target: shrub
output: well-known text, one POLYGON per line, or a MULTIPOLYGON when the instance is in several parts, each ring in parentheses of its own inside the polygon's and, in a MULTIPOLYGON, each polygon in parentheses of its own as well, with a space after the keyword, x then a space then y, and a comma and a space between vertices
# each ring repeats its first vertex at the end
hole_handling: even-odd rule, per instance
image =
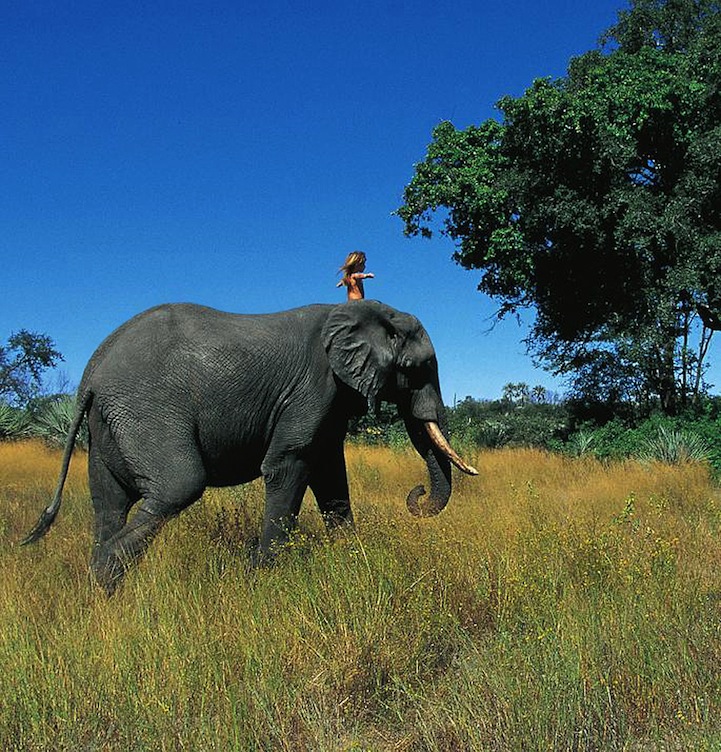
POLYGON ((647 439, 639 455, 640 459, 647 461, 659 461, 668 464, 682 464, 688 462, 708 462, 711 455, 709 446, 702 437, 690 431, 675 428, 668 426, 660 425, 655 436, 647 439))
POLYGON ((523 447, 535 447, 547 449, 558 449, 569 433, 568 414, 563 404, 535 403, 531 402, 519 403, 506 400, 484 402, 467 398, 448 410, 450 429, 454 442, 462 445, 480 448, 523 447))
POLYGON ((0 440, 19 440, 31 436, 31 426, 32 422, 30 417, 26 411, 11 406, 3 402, 0 402, 0 440))
MULTIPOLYGON (((47 399, 34 409, 33 431, 34 435, 53 445, 63 446, 75 415, 76 405, 75 397, 69 395, 60 395, 47 399)), ((87 447, 88 439, 87 424, 84 423, 76 439, 76 446, 87 447)))

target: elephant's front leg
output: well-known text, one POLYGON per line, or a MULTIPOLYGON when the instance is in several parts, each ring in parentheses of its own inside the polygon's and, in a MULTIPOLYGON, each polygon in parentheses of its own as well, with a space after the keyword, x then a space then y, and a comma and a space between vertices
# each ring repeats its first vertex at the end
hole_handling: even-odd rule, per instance
POLYGON ((309 474, 307 463, 298 457, 288 456, 276 462, 264 462, 263 473, 266 489, 266 499, 263 526, 260 543, 260 551, 261 559, 272 558, 278 548, 287 543, 291 533, 295 528, 303 497, 308 484, 309 474))
POLYGON ((339 529, 353 528, 354 522, 349 499, 349 492, 343 444, 341 440, 326 448, 314 464, 309 483, 327 527, 331 533, 339 529))

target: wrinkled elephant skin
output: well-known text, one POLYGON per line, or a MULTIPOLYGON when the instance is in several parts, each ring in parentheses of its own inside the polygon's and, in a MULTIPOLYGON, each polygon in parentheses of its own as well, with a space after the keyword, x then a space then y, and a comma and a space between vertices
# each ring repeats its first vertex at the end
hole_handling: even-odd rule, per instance
POLYGON ((163 524, 199 498, 206 487, 237 485, 261 476, 265 480, 266 502, 258 558, 267 559, 285 542, 296 521, 305 489, 310 487, 329 528, 353 524, 343 447, 348 419, 383 399, 397 403, 414 445, 427 464, 430 480, 429 498, 421 504, 422 486, 408 494, 408 509, 418 517, 441 512, 451 494, 451 462, 468 474, 476 474, 447 444, 435 353, 428 336, 417 318, 374 301, 361 300, 341 305, 314 305, 275 314, 255 315, 231 314, 192 304, 163 305, 141 313, 110 334, 89 360, 79 388, 77 414, 67 440, 60 477, 54 499, 23 543, 34 542, 43 536, 56 517, 77 431, 85 414, 90 430, 89 481, 95 516, 95 539, 91 566, 98 581, 111 593, 131 563, 141 557, 163 524))

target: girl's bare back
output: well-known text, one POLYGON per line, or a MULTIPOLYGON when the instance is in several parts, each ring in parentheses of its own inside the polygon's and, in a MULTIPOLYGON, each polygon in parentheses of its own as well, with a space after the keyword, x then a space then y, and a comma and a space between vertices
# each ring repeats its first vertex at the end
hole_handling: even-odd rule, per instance
POLYGON ((364 289, 363 280, 369 278, 373 278, 375 274, 369 273, 364 273, 366 260, 365 253, 356 251, 348 255, 345 263, 341 269, 343 273, 343 277, 336 287, 345 286, 347 290, 347 296, 348 300, 359 300, 364 298, 364 289))

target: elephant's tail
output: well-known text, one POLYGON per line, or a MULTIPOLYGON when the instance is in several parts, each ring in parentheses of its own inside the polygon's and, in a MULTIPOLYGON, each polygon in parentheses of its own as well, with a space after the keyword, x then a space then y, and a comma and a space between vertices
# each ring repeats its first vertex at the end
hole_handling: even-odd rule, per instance
POLYGON ((35 543, 43 537, 51 526, 55 519, 61 506, 63 489, 66 479, 77 435, 89 405, 91 396, 87 391, 78 402, 76 413, 67 435, 60 474, 52 502, 42 513, 38 521, 30 533, 21 541, 20 545, 25 545, 35 543))

